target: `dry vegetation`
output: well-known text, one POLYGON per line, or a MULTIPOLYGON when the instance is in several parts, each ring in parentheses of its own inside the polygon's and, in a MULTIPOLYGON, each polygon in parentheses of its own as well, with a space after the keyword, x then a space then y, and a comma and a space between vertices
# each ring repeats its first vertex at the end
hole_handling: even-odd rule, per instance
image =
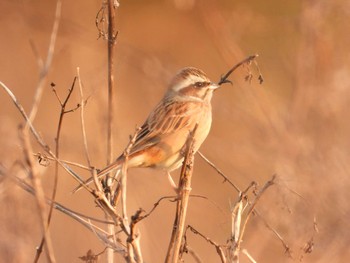
POLYGON ((350 259, 348 248, 350 206, 348 202, 350 130, 347 114, 350 97, 349 57, 350 37, 344 33, 349 31, 349 4, 339 0, 320 3, 313 1, 287 2, 271 1, 267 4, 260 1, 233 3, 229 1, 191 1, 175 0, 143 4, 138 1, 122 1, 116 12, 114 36, 118 33, 116 45, 109 41, 109 57, 107 53, 108 23, 107 8, 96 17, 100 32, 95 28, 95 17, 101 7, 101 1, 87 4, 83 1, 64 2, 62 8, 51 1, 28 1, 0 1, 2 38, 0 45, 1 88, 0 104, 0 207, 3 212, 0 216, 0 262, 29 262, 37 256, 41 262, 112 262, 113 248, 115 261, 158 262, 174 262, 178 256, 185 262, 239 262, 265 262, 345 262, 350 259), (245 64, 228 78, 234 82, 216 93, 213 103, 213 127, 210 135, 193 162, 189 146, 188 163, 180 173, 180 186, 184 183, 183 189, 192 190, 181 195, 181 201, 177 200, 163 173, 147 169, 129 170, 127 178, 127 191, 122 189, 120 202, 113 207, 115 184, 106 196, 98 179, 92 186, 71 194, 78 182, 96 172, 89 167, 102 168, 133 141, 128 136, 143 120, 162 94, 170 77, 180 68, 191 65, 202 69, 214 80, 219 80, 223 73, 251 53, 260 53, 259 65, 265 79, 263 86, 258 83, 259 70, 245 64), (183 228, 182 233, 172 227, 179 222, 183 228), (42 255, 36 251, 45 238, 42 255), (118 234, 112 239, 106 231, 118 234), (112 96, 107 87, 115 86, 112 96))

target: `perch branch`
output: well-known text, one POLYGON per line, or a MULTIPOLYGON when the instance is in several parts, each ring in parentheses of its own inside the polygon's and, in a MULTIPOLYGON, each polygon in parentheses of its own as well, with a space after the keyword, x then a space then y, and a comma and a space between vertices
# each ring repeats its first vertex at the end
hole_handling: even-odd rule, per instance
MULTIPOLYGON (((113 159, 113 139, 112 134, 114 122, 114 114, 113 116, 114 108, 114 61, 114 57, 116 38, 117 34, 116 33, 115 9, 114 0, 107 0, 108 10, 108 40, 107 38, 108 46, 108 107, 107 111, 108 116, 107 125, 107 166, 111 163, 113 159)), ((113 252, 111 249, 107 249, 107 262, 111 263, 114 262, 113 257, 113 252)), ((112 239, 114 235, 114 226, 109 224, 108 229, 112 239)), ((105 179, 105 186, 110 188, 109 182, 110 182, 108 173, 105 179)), ((109 194, 108 198, 111 203, 114 196, 107 191, 109 194)))
POLYGON ((186 146, 186 152, 181 171, 180 175, 179 184, 179 199, 177 203, 175 218, 173 225, 173 229, 165 261, 167 263, 177 263, 178 261, 181 245, 182 240, 185 226, 185 221, 187 212, 189 196, 191 189, 191 183, 193 168, 194 155, 193 148, 195 140, 194 139, 194 135, 197 129, 198 123, 190 133, 187 139, 186 146))

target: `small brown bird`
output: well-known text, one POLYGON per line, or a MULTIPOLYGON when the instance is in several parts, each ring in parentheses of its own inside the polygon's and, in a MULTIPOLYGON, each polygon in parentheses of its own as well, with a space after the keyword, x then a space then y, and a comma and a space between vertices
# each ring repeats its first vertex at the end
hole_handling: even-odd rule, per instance
MULTIPOLYGON (((155 108, 150 114, 138 133, 135 141, 130 150, 127 164, 128 168, 141 167, 146 167, 157 168, 165 170, 173 187, 177 188, 171 177, 170 172, 180 167, 184 159, 184 148, 189 134, 195 127, 198 124, 194 137, 194 152, 196 152, 206 138, 210 130, 212 119, 212 115, 211 100, 213 95, 213 91, 217 89, 219 85, 210 81, 204 72, 191 66, 183 69, 173 78, 165 95, 155 108)), ((122 153, 114 162, 98 172, 98 178, 114 170, 120 171, 125 158, 122 153)))

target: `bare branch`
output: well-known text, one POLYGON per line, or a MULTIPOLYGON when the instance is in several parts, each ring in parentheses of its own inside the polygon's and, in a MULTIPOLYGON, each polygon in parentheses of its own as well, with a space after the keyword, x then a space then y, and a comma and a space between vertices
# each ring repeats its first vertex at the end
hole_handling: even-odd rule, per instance
POLYGON ((41 147, 57 162, 80 184, 86 189, 90 192, 92 192, 92 191, 88 186, 84 184, 84 180, 76 173, 66 164, 56 157, 56 156, 51 150, 48 144, 44 141, 40 135, 36 130, 29 119, 23 107, 12 92, 4 83, 0 81, 0 85, 7 93, 10 97, 21 114, 25 120, 36 140, 41 147))
MULTIPOLYGON (((45 198, 46 203, 53 206, 53 208, 63 213, 72 218, 94 233, 103 243, 109 247, 113 248, 115 251, 124 255, 126 254, 125 246, 120 246, 115 243, 110 242, 108 238, 109 237, 108 233, 103 230, 90 222, 90 220, 105 224, 115 224, 115 222, 103 220, 87 216, 72 210, 62 205, 55 201, 50 200, 49 198, 45 198)), ((28 184, 23 180, 15 176, 14 178, 17 184, 23 189, 29 193, 35 195, 36 192, 35 189, 28 184)))
POLYGON ((88 148, 86 132, 85 127, 85 121, 84 114, 85 104, 83 90, 82 83, 80 75, 80 70, 78 66, 77 71, 78 80, 81 102, 80 101, 81 109, 81 113, 80 117, 81 121, 82 132, 84 147, 85 154, 87 161, 89 167, 92 167, 88 148))
MULTIPOLYGON (((73 91, 76 79, 77 78, 74 78, 73 83, 67 94, 65 101, 62 103, 58 96, 58 95, 55 90, 55 93, 60 103, 61 108, 56 135, 56 147, 55 154, 58 159, 59 157, 59 151, 60 143, 59 145, 61 131, 62 127, 63 119, 66 112, 65 109, 71 95, 73 91)), ((57 191, 58 179, 58 164, 59 163, 55 162, 55 169, 54 178, 53 189, 51 197, 51 200, 55 201, 57 191)), ((37 250, 36 260, 35 263, 39 260, 41 252, 45 242, 45 237, 44 235, 39 246, 37 250)), ((53 202, 50 206, 48 214, 47 223, 48 228, 49 226, 51 221, 53 209, 53 202)))
MULTIPOLYGON (((227 83, 232 83, 228 78, 236 69, 243 65, 249 64, 258 57, 258 54, 255 54, 250 56, 238 63, 229 70, 225 75, 221 77, 218 83, 218 85, 221 85, 227 83)), ((261 73, 259 71, 259 80, 262 79, 261 73)), ((261 82, 262 84, 262 81, 261 82)))
POLYGON ((173 224, 173 229, 165 261, 167 263, 174 262, 172 263, 178 262, 179 254, 184 231, 185 226, 185 222, 187 211, 189 196, 191 189, 191 183, 193 168, 194 157, 193 146, 195 141, 194 136, 198 126, 197 123, 195 127, 190 133, 187 139, 186 144, 186 152, 181 171, 179 183, 179 200, 177 201, 177 205, 174 223, 173 224))
POLYGON ((256 208, 254 211, 255 214, 259 216, 259 217, 263 222, 267 228, 275 234, 275 236, 279 239, 283 246, 285 250, 285 253, 291 258, 293 258, 291 249, 290 249, 289 245, 285 241, 281 235, 279 234, 277 230, 270 226, 266 220, 256 208))
POLYGON ((51 65, 51 64, 53 57, 55 46, 58 30, 60 20, 61 12, 61 2, 62 1, 58 0, 56 5, 56 9, 54 23, 53 28, 51 32, 50 43, 48 49, 48 53, 45 62, 40 70, 40 74, 39 79, 34 97, 33 105, 29 114, 29 119, 33 122, 37 112, 44 88, 44 84, 46 79, 47 74, 51 65))
POLYGON ((199 151, 197 152, 201 158, 205 161, 215 170, 224 178, 224 182, 227 182, 232 186, 239 192, 241 192, 241 190, 232 182, 231 181, 219 168, 218 169, 214 163, 213 163, 205 156, 199 151))
MULTIPOLYGON (((56 161, 56 159, 52 157, 46 155, 42 153, 37 153, 32 155, 38 158, 39 164, 44 165, 42 166, 47 166, 46 163, 48 163, 50 159, 50 161, 56 161)), ((80 164, 75 162, 64 160, 61 159, 60 161, 65 164, 78 167, 85 170, 91 171, 91 168, 80 164)))
POLYGON ((251 261, 249 262, 256 263, 257 263, 254 259, 245 248, 244 250, 243 248, 242 252, 243 254, 247 256, 247 258, 251 261))
MULTIPOLYGON (((48 218, 47 210, 45 204, 45 196, 40 177, 35 165, 35 162, 31 153, 32 151, 32 147, 30 142, 28 129, 23 128, 21 132, 21 141, 22 139, 24 153, 29 170, 29 174, 33 184, 35 191, 35 195, 40 216, 43 231, 44 239, 46 243, 47 252, 48 256, 48 260, 53 263, 56 262, 54 255, 52 243, 48 227, 47 216, 48 218)), ((37 249, 35 260, 36 262, 40 257, 40 256, 44 242, 43 241, 41 246, 37 249)))
POLYGON ((255 198, 249 208, 248 212, 242 227, 240 235, 236 245, 238 250, 240 250, 240 246, 241 242, 242 242, 246 227, 251 215, 255 208, 255 207, 263 194, 268 188, 274 184, 274 179, 275 181, 276 176, 274 175, 271 180, 267 181, 263 187, 257 194, 255 198))
POLYGON ((208 242, 215 247, 217 252, 220 257, 222 263, 226 263, 227 262, 225 254, 221 246, 222 245, 220 245, 213 241, 212 240, 201 233, 193 227, 190 225, 188 225, 186 230, 189 229, 195 234, 200 236, 208 242))
MULTIPOLYGON (((113 0, 107 0, 108 10, 108 106, 107 113, 108 117, 107 124, 107 166, 111 163, 113 159, 113 139, 112 134, 114 123, 114 88, 114 57, 116 38, 116 33, 115 8, 113 0)), ((113 251, 107 248, 107 262, 113 263, 113 251)), ((113 237, 114 231, 114 226, 108 226, 111 237, 113 237)), ((109 175, 107 174, 105 181, 105 185, 109 188, 109 175)), ((108 198, 111 203, 114 195, 110 194, 108 198)))

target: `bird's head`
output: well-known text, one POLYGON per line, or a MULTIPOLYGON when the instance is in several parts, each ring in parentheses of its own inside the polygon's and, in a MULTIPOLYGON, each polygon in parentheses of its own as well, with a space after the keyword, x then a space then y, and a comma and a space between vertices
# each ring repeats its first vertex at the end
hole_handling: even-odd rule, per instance
POLYGON ((210 102, 214 90, 216 90, 219 86, 218 84, 211 82, 207 76, 202 70, 192 67, 187 67, 179 71, 172 80, 169 87, 167 94, 171 96, 175 96, 181 99, 186 100, 201 101, 206 102, 210 102))

